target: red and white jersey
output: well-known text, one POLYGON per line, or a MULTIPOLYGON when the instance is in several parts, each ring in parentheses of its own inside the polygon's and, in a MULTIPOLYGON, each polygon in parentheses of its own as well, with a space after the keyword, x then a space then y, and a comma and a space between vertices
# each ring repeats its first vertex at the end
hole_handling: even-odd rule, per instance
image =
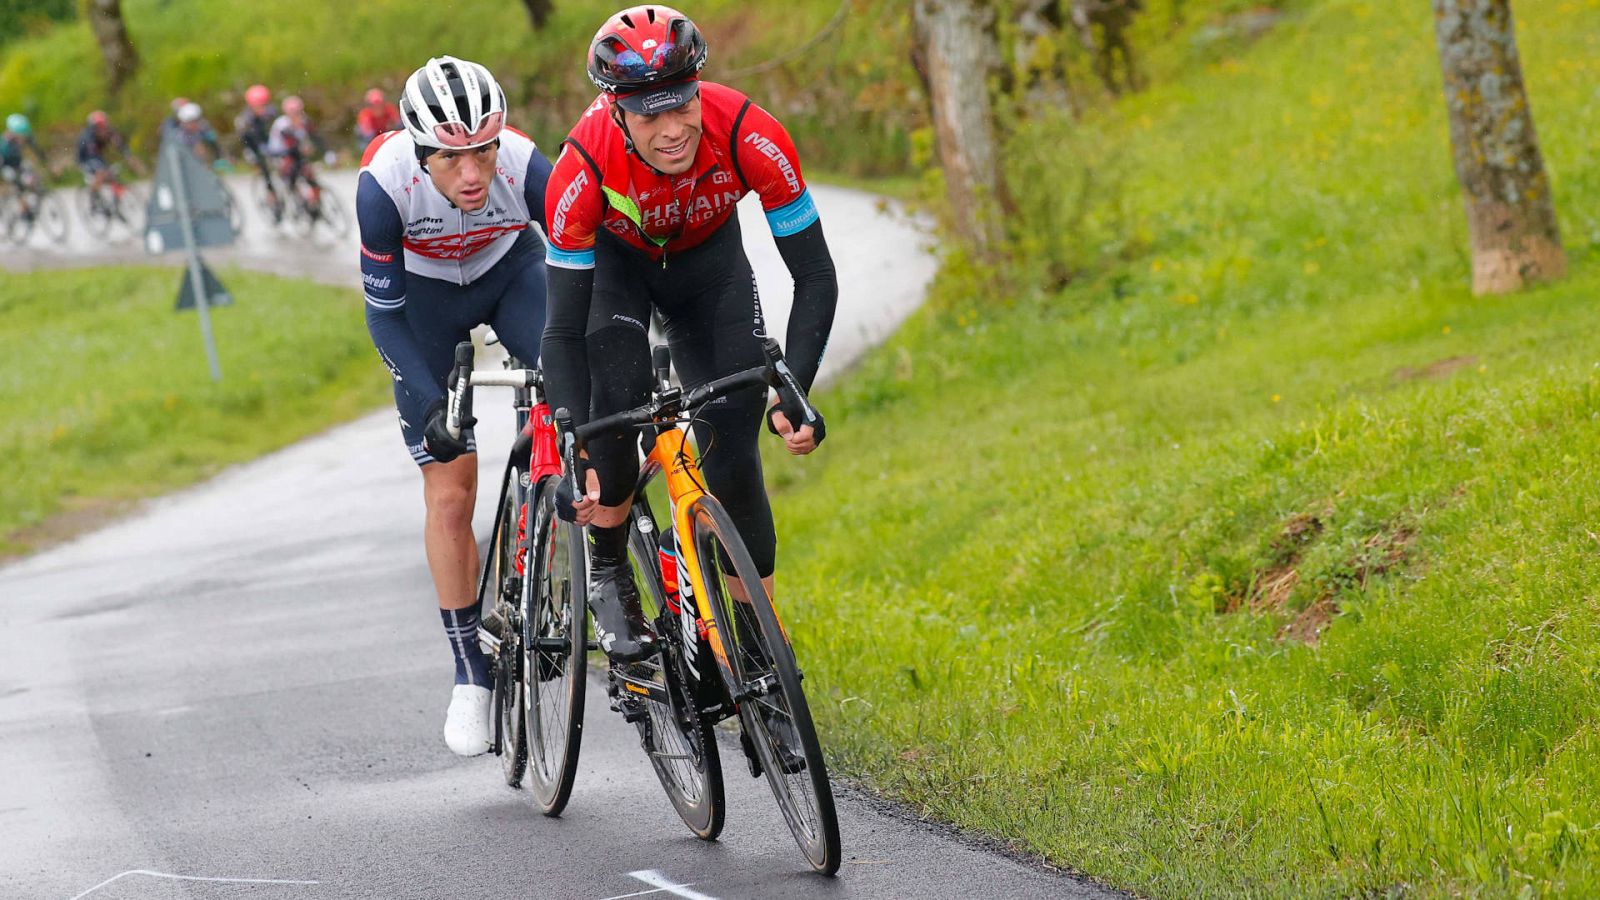
POLYGON ((542 210, 529 208, 542 203, 543 177, 549 166, 529 136, 508 127, 501 132, 496 177, 489 183, 487 203, 478 211, 469 213, 454 206, 435 186, 416 158, 414 140, 404 131, 389 132, 376 137, 364 153, 358 190, 358 219, 362 220, 365 258, 382 250, 366 246, 368 234, 393 220, 387 210, 367 207, 386 197, 398 214, 404 272, 463 285, 478 279, 509 252, 518 235, 541 217, 542 210), (530 185, 530 176, 542 182, 530 185), (377 191, 367 185, 369 178, 377 191))
POLYGON ((702 80, 699 91, 702 107, 702 136, 691 169, 674 177, 655 171, 628 149, 625 136, 610 115, 611 97, 601 93, 572 130, 555 165, 545 195, 550 244, 546 263, 567 268, 592 267, 596 234, 602 227, 657 260, 669 252, 700 244, 734 215, 737 201, 751 191, 758 193, 775 236, 796 234, 817 220, 817 213, 801 174, 798 157, 790 136, 774 117, 733 88, 702 80))

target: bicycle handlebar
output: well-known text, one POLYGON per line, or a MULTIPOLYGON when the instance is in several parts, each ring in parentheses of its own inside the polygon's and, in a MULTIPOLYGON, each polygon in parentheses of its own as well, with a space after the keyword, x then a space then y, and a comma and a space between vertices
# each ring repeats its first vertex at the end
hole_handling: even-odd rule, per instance
POLYGON ((527 368, 503 370, 474 370, 474 350, 471 341, 458 343, 447 391, 447 428, 452 437, 459 439, 462 425, 472 414, 472 386, 498 386, 527 389, 544 387, 541 370, 527 368))
MULTIPOLYGON (((771 387, 778 392, 780 406, 795 428, 811 423, 820 442, 824 429, 822 417, 810 403, 806 393, 788 367, 776 340, 766 337, 762 341, 767 363, 710 381, 688 391, 658 386, 649 403, 574 427, 571 412, 564 407, 555 411, 564 475, 573 499, 585 496, 579 487, 584 461, 579 454, 585 443, 596 436, 659 424, 670 419, 676 419, 732 391, 757 385, 771 387)), ((668 360, 662 347, 657 347, 651 359, 659 380, 664 385, 664 373, 668 360)))

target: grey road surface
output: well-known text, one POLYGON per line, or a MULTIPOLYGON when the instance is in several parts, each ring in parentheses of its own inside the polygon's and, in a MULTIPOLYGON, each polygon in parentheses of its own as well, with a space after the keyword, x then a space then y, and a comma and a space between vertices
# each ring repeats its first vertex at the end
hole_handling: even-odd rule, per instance
MULTIPOLYGON (((747 777, 737 747, 725 747, 730 819, 719 843, 699 842, 678 822, 638 746, 636 733, 607 708, 600 685, 592 683, 579 780, 567 813, 560 820, 538 816, 524 793, 504 786, 496 758, 454 758, 439 737, 452 673, 421 548, 420 483, 390 413, 377 413, 145 506, 136 516, 0 569, 0 898, 450 898, 461 897, 918 898, 1111 896, 1100 888, 1015 861, 914 822, 850 791, 840 792, 845 865, 834 880, 808 872, 763 782, 747 777)), ((869 198, 821 190, 820 200, 846 287, 842 339, 878 340, 914 302, 927 273, 909 228, 877 213, 869 198)), ((511 434, 508 405, 486 390, 478 401, 482 453, 478 531, 487 533, 499 462, 511 434)), ((315 271, 344 280, 348 247, 284 251, 257 263, 247 241, 236 259, 278 271, 315 271)), ((746 231, 771 305, 773 252, 763 227, 746 231)), ((61 265, 70 260, 40 248, 29 265, 61 265)))

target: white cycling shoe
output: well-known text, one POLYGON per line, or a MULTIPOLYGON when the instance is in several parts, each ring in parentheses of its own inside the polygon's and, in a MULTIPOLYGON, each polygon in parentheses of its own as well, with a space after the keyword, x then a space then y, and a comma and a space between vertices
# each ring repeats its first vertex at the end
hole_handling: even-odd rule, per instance
POLYGON ((476 756, 487 752, 490 748, 490 717, 491 693, 489 689, 481 686, 466 684, 454 685, 443 731, 446 743, 451 751, 462 756, 476 756))

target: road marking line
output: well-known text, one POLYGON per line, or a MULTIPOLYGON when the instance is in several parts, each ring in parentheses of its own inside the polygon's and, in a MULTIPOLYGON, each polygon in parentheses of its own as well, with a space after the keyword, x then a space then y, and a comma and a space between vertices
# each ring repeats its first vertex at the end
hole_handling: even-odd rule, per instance
MULTIPOLYGON (((625 895, 621 897, 630 897, 663 892, 691 900, 718 900, 715 897, 689 889, 690 883, 676 884, 659 871, 651 869, 631 871, 628 876, 652 886, 654 890, 625 895)), ((609 900, 621 900, 621 898, 609 898, 609 900)))
POLYGON ((319 881, 246 878, 229 878, 182 875, 145 870, 130 870, 118 874, 74 896, 71 900, 80 900, 97 890, 130 875, 143 875, 151 877, 185 881, 251 884, 300 885, 319 885, 319 881))
POLYGON ((627 898, 632 898, 645 896, 653 894, 662 893, 664 889, 658 888, 653 888, 647 890, 624 894, 603 899, 606 900, 627 900, 627 898))

